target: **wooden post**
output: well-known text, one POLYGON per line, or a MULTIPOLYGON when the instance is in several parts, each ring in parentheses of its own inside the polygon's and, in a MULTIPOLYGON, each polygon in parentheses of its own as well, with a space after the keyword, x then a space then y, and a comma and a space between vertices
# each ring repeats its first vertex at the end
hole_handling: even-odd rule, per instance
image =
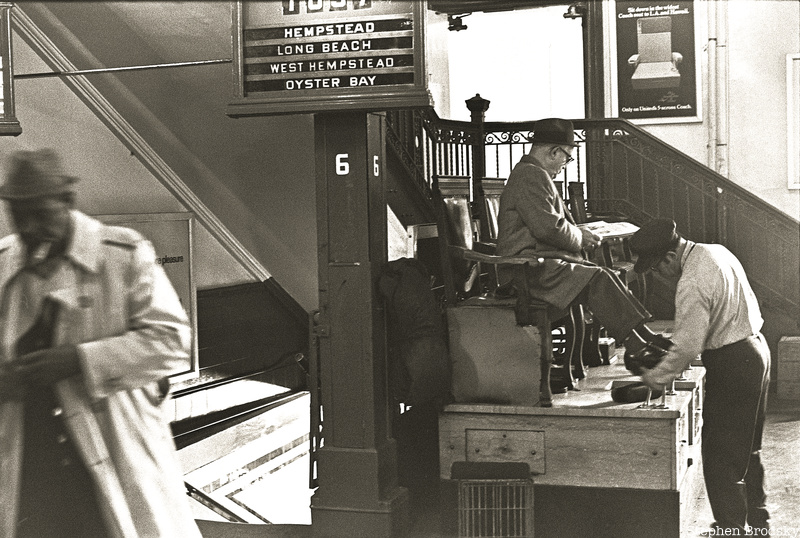
MULTIPOLYGON (((584 59, 584 74, 585 114, 587 119, 599 119, 605 117, 605 100, 604 63, 603 8, 602 3, 592 2, 586 2, 582 20, 584 59)), ((597 128, 588 124, 585 133, 584 158, 586 174, 586 200, 591 200, 597 196, 597 190, 594 186, 598 181, 597 176, 601 173, 603 145, 595 141, 600 137, 597 128)))
POLYGON ((476 128, 472 145, 473 163, 471 191, 473 218, 478 218, 480 223, 480 235, 483 240, 487 240, 490 236, 490 230, 485 202, 482 182, 486 173, 485 166, 485 155, 484 132, 485 113, 489 107, 490 101, 477 94, 464 102, 471 113, 471 122, 476 128))
POLYGON ((593 2, 587 2, 579 8, 582 19, 583 46, 584 54, 584 76, 585 110, 586 118, 591 119, 603 118, 605 114, 605 94, 603 58, 603 6, 593 2))
POLYGON ((385 116, 378 113, 343 112, 317 114, 315 120, 315 139, 320 317, 316 332, 319 336, 323 445, 318 454, 318 488, 311 501, 312 527, 316 536, 374 538, 404 535, 407 527, 408 491, 397 486, 396 444, 390 436, 390 412, 386 390, 386 338, 383 306, 375 285, 379 273, 387 259, 387 214, 384 188, 385 144, 385 116))

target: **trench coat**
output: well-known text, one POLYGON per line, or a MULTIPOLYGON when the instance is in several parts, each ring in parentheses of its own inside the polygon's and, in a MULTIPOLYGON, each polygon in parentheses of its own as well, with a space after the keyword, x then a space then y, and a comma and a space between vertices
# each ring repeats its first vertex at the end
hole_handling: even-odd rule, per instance
MULTIPOLYGON (((501 194, 498 218, 497 254, 503 256, 527 256, 536 257, 538 253, 546 252, 578 258, 582 257, 581 239, 582 235, 550 176, 535 158, 525 154, 513 169, 501 194)), ((558 259, 545 259, 544 264, 528 277, 528 292, 531 297, 542 300, 560 309, 566 309, 598 271, 603 271, 599 267, 568 262, 558 259)), ((500 268, 500 282, 505 283, 515 278, 512 267, 500 268)))
MULTIPOLYGON (((179 299, 162 268, 155 263, 155 253, 150 243, 134 230, 108 226, 77 211, 72 211, 73 239, 67 253, 69 285, 48 295, 62 306, 55 330, 55 344, 77 344, 82 373, 57 383, 55 387, 68 430, 93 479, 111 537, 200 537, 199 531, 192 515, 175 447, 164 411, 164 399, 158 388, 158 379, 189 369, 191 330, 179 299)), ((22 448, 22 403, 0 397, 0 538, 14 538, 19 495, 22 448)), ((14 299, 10 282, 23 266, 24 247, 16 235, 0 239, 0 361, 12 361, 15 341, 27 328, 17 327, 9 315, 14 299)))

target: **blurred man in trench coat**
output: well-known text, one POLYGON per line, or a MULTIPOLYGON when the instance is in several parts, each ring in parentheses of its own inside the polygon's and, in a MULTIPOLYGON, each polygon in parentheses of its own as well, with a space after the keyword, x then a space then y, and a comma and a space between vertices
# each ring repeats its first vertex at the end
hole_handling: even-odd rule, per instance
POLYGON ((52 150, 20 151, 11 156, 9 172, 0 192, 7 205, 15 234, 0 240, 0 484, 0 537, 200 537, 190 510, 169 425, 163 411, 168 377, 189 367, 190 332, 187 317, 149 242, 133 230, 105 225, 74 209, 74 178, 63 173, 57 156, 52 150))

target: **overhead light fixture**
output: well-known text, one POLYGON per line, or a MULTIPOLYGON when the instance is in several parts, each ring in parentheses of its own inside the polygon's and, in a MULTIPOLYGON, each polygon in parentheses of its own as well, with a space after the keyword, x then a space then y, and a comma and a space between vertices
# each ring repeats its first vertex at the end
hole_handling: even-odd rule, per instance
POLYGON ((448 24, 449 22, 448 30, 453 31, 458 31, 465 30, 468 28, 463 22, 463 18, 471 14, 470 12, 465 14, 457 15, 448 15, 448 24))
POLYGON ((581 18, 586 14, 587 8, 586 4, 583 2, 577 2, 569 5, 567 12, 563 16, 564 18, 568 18, 572 19, 581 18))

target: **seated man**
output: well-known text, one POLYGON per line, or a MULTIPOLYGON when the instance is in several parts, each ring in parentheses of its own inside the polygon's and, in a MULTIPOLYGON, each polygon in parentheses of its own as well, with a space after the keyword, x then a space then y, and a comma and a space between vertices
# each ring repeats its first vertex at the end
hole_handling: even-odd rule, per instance
POLYGON ((497 250, 497 255, 541 257, 545 254, 559 258, 546 258, 543 265, 525 269, 525 283, 518 280, 523 277, 509 266, 500 269, 500 284, 512 282, 518 294, 527 289, 528 296, 548 303, 559 309, 566 309, 573 304, 584 304, 615 340, 625 346, 628 354, 657 353, 670 344, 662 336, 653 334, 644 324, 652 317, 611 270, 586 262, 584 250, 600 246, 600 237, 576 225, 555 185, 553 180, 572 159, 571 155, 576 145, 572 121, 555 118, 535 122, 531 149, 513 169, 500 199, 497 250))

